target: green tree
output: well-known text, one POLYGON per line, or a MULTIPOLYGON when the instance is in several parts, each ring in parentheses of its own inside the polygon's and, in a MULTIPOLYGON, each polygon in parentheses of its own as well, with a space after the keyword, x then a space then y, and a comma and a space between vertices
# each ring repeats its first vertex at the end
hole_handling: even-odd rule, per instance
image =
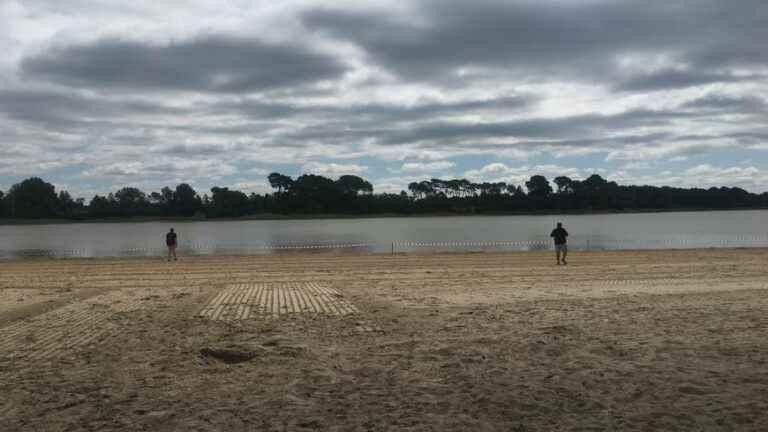
POLYGON ((593 174, 581 183, 590 191, 599 191, 604 188, 609 183, 603 178, 597 174, 593 174))
POLYGON ((274 173, 269 174, 268 179, 271 187, 278 190, 278 194, 282 194, 290 190, 294 182, 292 178, 288 176, 276 172, 272 172, 274 173))
POLYGON ((585 202, 589 208, 598 209, 619 208, 621 200, 619 197, 620 192, 618 186, 615 182, 609 182, 597 174, 593 174, 585 180, 581 182, 581 189, 583 194, 586 194, 585 202))
POLYGON ((230 190, 225 187, 213 187, 211 190, 212 194, 210 204, 208 208, 210 217, 239 217, 248 214, 249 210, 249 203, 248 196, 239 191, 230 190))
POLYGON ((355 196, 361 193, 373 193, 373 186, 369 182, 362 178, 354 175, 342 175, 335 183, 336 185, 343 194, 355 196))
POLYGON ((199 211, 202 207, 202 202, 196 191, 188 184, 182 183, 177 186, 173 194, 172 203, 173 201, 173 213, 177 215, 190 216, 199 211))
POLYGON ((54 186, 37 177, 32 177, 12 186, 6 198, 9 216, 12 218, 48 218, 57 216, 58 198, 54 186))
POLYGON ((130 217, 142 215, 149 205, 149 202, 144 192, 134 187, 125 187, 115 192, 114 197, 120 216, 125 217, 130 217))
POLYGON ((540 202, 547 199, 552 193, 552 188, 548 180, 544 176, 538 175, 534 175, 527 181, 526 181, 525 185, 528 190, 528 196, 536 201, 540 202))
POLYGON ((88 207, 88 213, 89 217, 96 218, 104 218, 112 216, 114 211, 113 206, 109 199, 106 197, 95 195, 91 200, 88 207))
POLYGON ((77 203, 75 201, 67 191, 60 191, 57 198, 58 204, 58 214, 65 216, 72 216, 75 212, 77 207, 77 203))
POLYGON ((573 181, 569 177, 565 176, 559 176, 554 179, 554 182, 557 186, 558 190, 558 194, 568 194, 573 193, 573 181))
POLYGON ((408 189, 414 198, 418 199, 422 198, 420 189, 419 184, 418 182, 412 182, 408 184, 408 189))
POLYGON ((507 194, 514 197, 524 197, 525 193, 521 186, 512 184, 508 184, 510 185, 507 185, 507 194))
POLYGON ((291 187, 291 196, 296 207, 302 210, 315 213, 320 212, 329 212, 340 208, 344 198, 342 193, 334 181, 326 177, 312 174, 305 174, 298 177, 293 183, 291 187))

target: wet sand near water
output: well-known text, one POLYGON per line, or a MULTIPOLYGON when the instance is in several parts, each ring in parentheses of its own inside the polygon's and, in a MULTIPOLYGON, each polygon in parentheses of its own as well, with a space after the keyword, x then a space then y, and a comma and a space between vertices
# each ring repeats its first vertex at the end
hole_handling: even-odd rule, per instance
POLYGON ((171 264, 161 259, 97 259, 0 261, 0 421, 2 431, 109 431, 116 430, 198 431, 359 431, 744 430, 768 430, 768 249, 709 249, 705 250, 593 252, 572 254, 568 266, 555 267, 552 252, 370 255, 308 255, 185 257, 171 264))

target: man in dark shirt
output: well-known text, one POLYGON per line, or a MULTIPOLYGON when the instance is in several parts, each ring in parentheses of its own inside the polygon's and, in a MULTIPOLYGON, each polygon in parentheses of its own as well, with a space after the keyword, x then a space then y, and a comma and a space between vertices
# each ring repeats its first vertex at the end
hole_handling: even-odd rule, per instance
POLYGON ((566 257, 567 255, 567 240, 568 232, 562 227, 562 223, 558 222, 557 227, 552 231, 550 235, 554 240, 556 256, 557 265, 560 265, 561 261, 561 253, 562 255, 562 264, 567 265, 566 257))
POLYGON ((177 240, 177 234, 175 233, 173 227, 169 230, 171 231, 166 234, 166 244, 168 248, 168 261, 170 261, 172 256, 174 261, 177 260, 176 254, 177 240))

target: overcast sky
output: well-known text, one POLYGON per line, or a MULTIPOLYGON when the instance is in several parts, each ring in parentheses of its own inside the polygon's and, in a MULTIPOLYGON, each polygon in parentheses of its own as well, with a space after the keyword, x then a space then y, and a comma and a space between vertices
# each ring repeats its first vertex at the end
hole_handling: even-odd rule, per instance
POLYGON ((268 191, 266 175, 274 170, 286 174, 361 175, 374 183, 377 192, 399 191, 412 181, 435 177, 520 183, 532 175, 584 177, 597 173, 621 183, 685 186, 737 186, 760 192, 768 190, 768 8, 764 0, 577 0, 291 1, 0 0, 0 190, 30 176, 39 176, 83 198, 133 185, 148 192, 187 181, 201 193, 216 185, 258 192, 268 191))

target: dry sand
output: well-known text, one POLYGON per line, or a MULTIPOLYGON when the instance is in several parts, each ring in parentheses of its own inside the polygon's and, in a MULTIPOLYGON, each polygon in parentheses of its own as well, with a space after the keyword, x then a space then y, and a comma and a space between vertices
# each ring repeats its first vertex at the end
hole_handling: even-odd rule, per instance
POLYGON ((159 259, 28 260, 0 262, 0 431, 99 431, 122 430, 181 431, 405 430, 460 431, 643 430, 768 430, 768 249, 575 253, 568 267, 555 267, 550 253, 484 253, 417 255, 292 255, 237 257, 187 257, 171 264, 159 259))

